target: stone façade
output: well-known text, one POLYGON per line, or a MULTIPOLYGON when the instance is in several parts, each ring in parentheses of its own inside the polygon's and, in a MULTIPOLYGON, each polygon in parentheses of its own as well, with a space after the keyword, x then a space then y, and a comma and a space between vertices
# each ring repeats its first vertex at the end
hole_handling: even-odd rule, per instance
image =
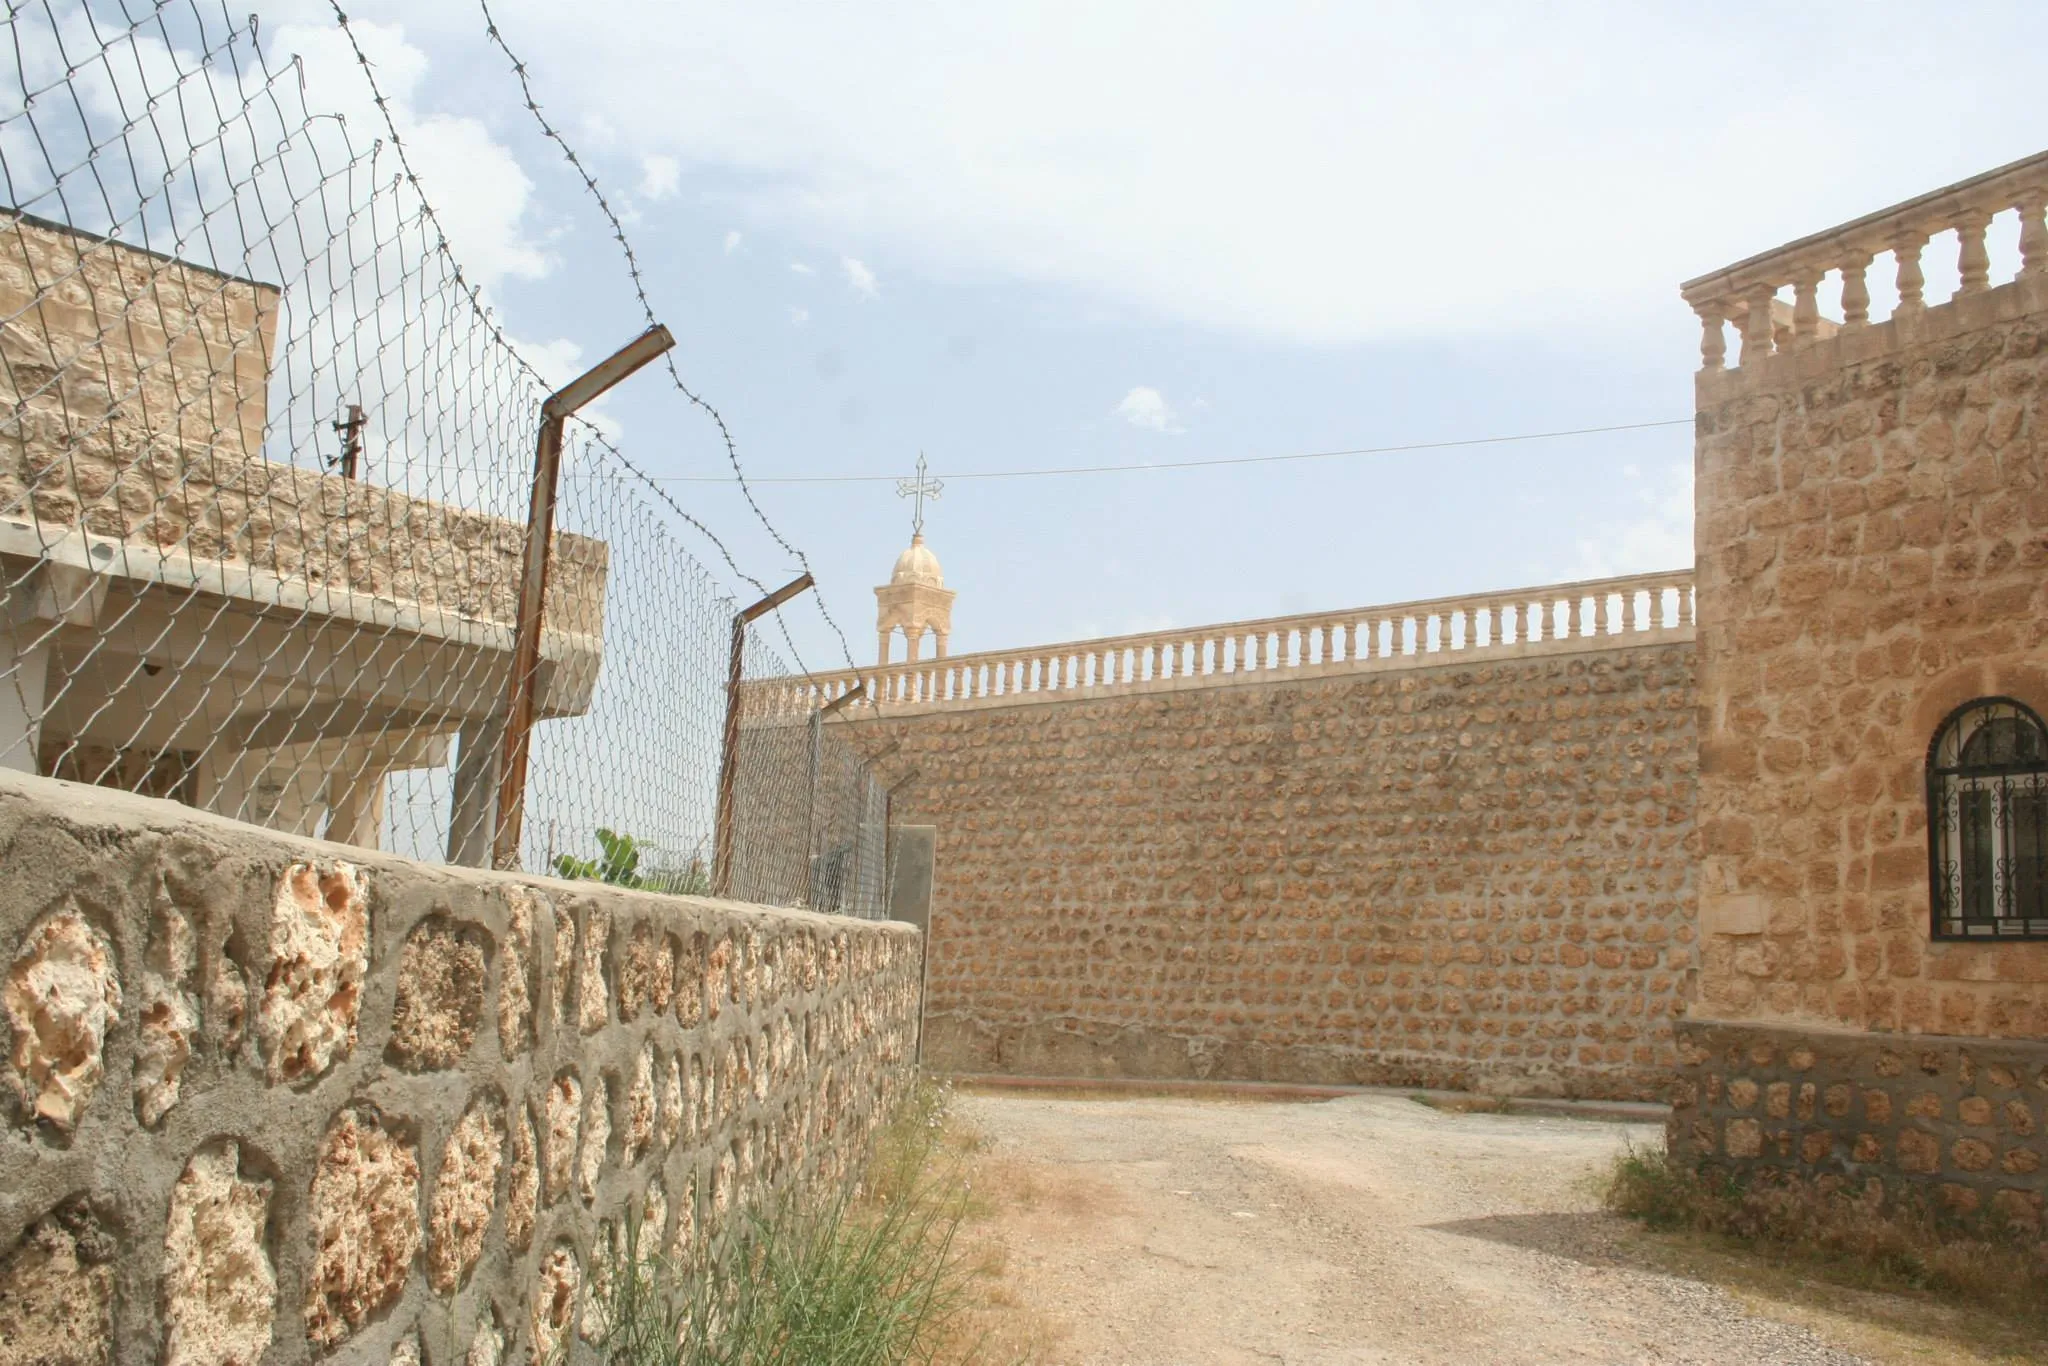
POLYGON ((2048 152, 1750 259, 1683 287, 1705 324, 1696 397, 1701 982, 1698 999, 1679 1028, 1680 1063, 1669 1147, 1686 1161, 1744 1176, 1766 1169, 1849 1188, 1877 1203, 1904 1195, 2038 1232, 2045 1202, 2040 1127, 2048 1100, 2048 942, 1937 940, 1932 931, 1926 764, 1932 739, 1956 707, 1994 696, 2048 708, 2048 152), (1956 243, 1959 290, 1940 304, 1925 301, 1920 256, 1930 240, 1956 243), (2009 210, 2019 218, 2020 272, 1992 285, 1985 226, 2009 210), (1900 302, 1888 319, 1871 322, 1865 273, 1879 251, 1896 266, 1900 302), (1843 323, 1821 326, 1816 291, 1831 272, 1842 279, 1843 323), (1788 280, 1796 293, 1789 330, 1774 333, 1765 308, 1788 280), (1724 322, 1740 313, 1744 335, 1739 367, 1725 368, 1724 322))

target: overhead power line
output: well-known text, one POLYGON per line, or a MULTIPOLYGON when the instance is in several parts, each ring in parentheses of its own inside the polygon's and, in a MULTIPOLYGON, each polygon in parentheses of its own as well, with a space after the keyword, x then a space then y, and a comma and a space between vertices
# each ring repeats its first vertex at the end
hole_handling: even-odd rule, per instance
MULTIPOLYGON (((1172 461, 991 471, 945 471, 947 480, 1005 479, 1176 470, 1289 462, 1506 444, 1691 425, 1693 417, 1550 431, 1283 454, 1172 461)), ((826 484, 897 482, 901 476, 893 474, 793 475, 753 475, 748 476, 749 483, 826 484)), ((687 476, 655 476, 659 483, 731 483, 731 475, 691 475, 687 476)))

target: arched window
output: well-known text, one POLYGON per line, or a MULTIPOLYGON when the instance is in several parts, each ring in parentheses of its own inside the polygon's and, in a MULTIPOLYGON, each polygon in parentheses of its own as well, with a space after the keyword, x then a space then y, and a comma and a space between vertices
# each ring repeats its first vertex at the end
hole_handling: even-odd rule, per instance
POLYGON ((1937 733, 1929 753, 1927 772, 1934 938, 1944 939, 2048 939, 2048 728, 2027 706, 2006 697, 1975 700, 1954 712, 1937 733))

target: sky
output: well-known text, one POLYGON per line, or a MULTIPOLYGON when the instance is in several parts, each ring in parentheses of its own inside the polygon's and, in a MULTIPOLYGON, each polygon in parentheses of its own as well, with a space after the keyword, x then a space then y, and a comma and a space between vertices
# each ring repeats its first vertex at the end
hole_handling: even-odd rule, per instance
MULTIPOLYGON (((495 2, 491 10, 545 113, 578 151, 625 223, 683 378, 724 416, 766 519, 809 558, 822 590, 787 609, 791 640, 812 670, 874 662, 873 593, 909 537, 910 509, 892 485, 924 455, 945 486, 925 529, 954 590, 954 653, 1685 566, 1691 562, 1691 386, 1700 332, 1676 291, 1681 280, 2042 148, 2037 55, 2048 48, 2048 6, 2020 4, 1210 4, 812 5, 495 2), (995 480, 977 473, 1296 454, 1661 422, 1675 425, 1554 439, 1210 468, 995 480), (870 483, 771 483, 817 475, 883 477, 870 483)), ((586 189, 536 127, 477 7, 463 1, 354 0, 347 6, 458 256, 528 355, 562 379, 632 338, 644 324, 616 241, 586 189)), ((624 450, 721 537, 748 576, 775 584, 796 568, 732 483, 718 429, 650 370, 606 398, 601 416, 624 450)), ((359 78, 324 4, 259 4, 266 44, 304 55, 309 101, 367 114, 359 78)), ((751 596, 701 538, 691 548, 736 593, 751 596)), ((1949 269, 1929 250, 1930 301, 1949 269)))

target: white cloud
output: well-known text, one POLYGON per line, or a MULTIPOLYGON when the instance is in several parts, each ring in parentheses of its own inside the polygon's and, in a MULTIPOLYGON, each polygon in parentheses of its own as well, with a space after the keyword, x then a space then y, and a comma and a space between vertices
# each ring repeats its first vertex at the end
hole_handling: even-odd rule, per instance
POLYGON ((1114 410, 1114 415, 1120 417, 1134 427, 1162 433, 1178 433, 1183 430, 1166 398, 1158 389, 1147 386, 1138 386, 1130 389, 1114 410))
POLYGON ((1646 479, 1640 469, 1631 465, 1622 471, 1632 484, 1642 484, 1633 490, 1640 513, 1609 528, 1599 536, 1578 541, 1578 560, 1567 576, 1572 579, 1593 578, 1683 568, 1692 565, 1694 556, 1694 496, 1691 463, 1677 462, 1646 479))
MULTIPOLYGON (((1687 7, 1475 0, 1470 4, 1191 6, 1170 11, 1117 1, 1026 6, 676 6, 652 0, 617 0, 599 25, 579 6, 503 0, 493 8, 527 53, 546 53, 550 105, 589 105, 686 165, 723 174, 724 198, 756 221, 825 241, 858 241, 930 269, 980 271, 1079 288, 1125 311, 1306 339, 1343 341, 1420 333, 1514 333, 1579 324, 1688 326, 1676 281, 2039 149, 2031 55, 2048 45, 2048 7, 2022 0, 1969 6, 1970 21, 1929 25, 1922 7, 1825 0, 1814 6, 1748 7, 1735 25, 1687 7), (1874 96, 1871 70, 1915 91, 1911 101, 1874 96), (773 69, 775 81, 737 80, 732 73, 773 69), (708 79, 675 80, 678 58, 708 79), (1770 186, 1769 194, 1727 194, 1726 186, 1770 186)), ((441 23, 413 0, 362 0, 357 7, 419 26, 441 23)))
POLYGON ((742 233, 737 230, 729 230, 725 235, 723 247, 724 253, 728 255, 732 254, 739 249, 743 239, 742 233))
POLYGON ((800 327, 806 325, 810 320, 810 312, 804 307, 791 307, 789 312, 792 325, 800 327))
POLYGON ((813 275, 815 271, 810 265, 800 262, 792 262, 789 266, 790 272, 805 276, 813 275))
POLYGON ((873 271, 859 260, 849 257, 841 257, 841 266, 849 285, 856 293, 869 298, 879 297, 879 286, 873 271))
MULTIPOLYGON (((408 42, 402 27, 356 20, 352 25, 375 71, 414 167, 467 277, 487 290, 506 278, 535 279, 547 275, 554 264, 530 233, 527 217, 534 185, 513 155, 480 120, 439 114, 421 117, 414 107, 426 88, 427 54, 408 42)), ((383 119, 374 106, 347 37, 331 25, 281 28, 275 40, 280 50, 301 56, 308 108, 341 113, 352 131, 382 135, 383 119)))
POLYGON ((675 158, 664 155, 650 155, 641 159, 642 174, 639 186, 640 196, 652 200, 659 200, 671 197, 678 191, 680 182, 680 166, 675 158))

